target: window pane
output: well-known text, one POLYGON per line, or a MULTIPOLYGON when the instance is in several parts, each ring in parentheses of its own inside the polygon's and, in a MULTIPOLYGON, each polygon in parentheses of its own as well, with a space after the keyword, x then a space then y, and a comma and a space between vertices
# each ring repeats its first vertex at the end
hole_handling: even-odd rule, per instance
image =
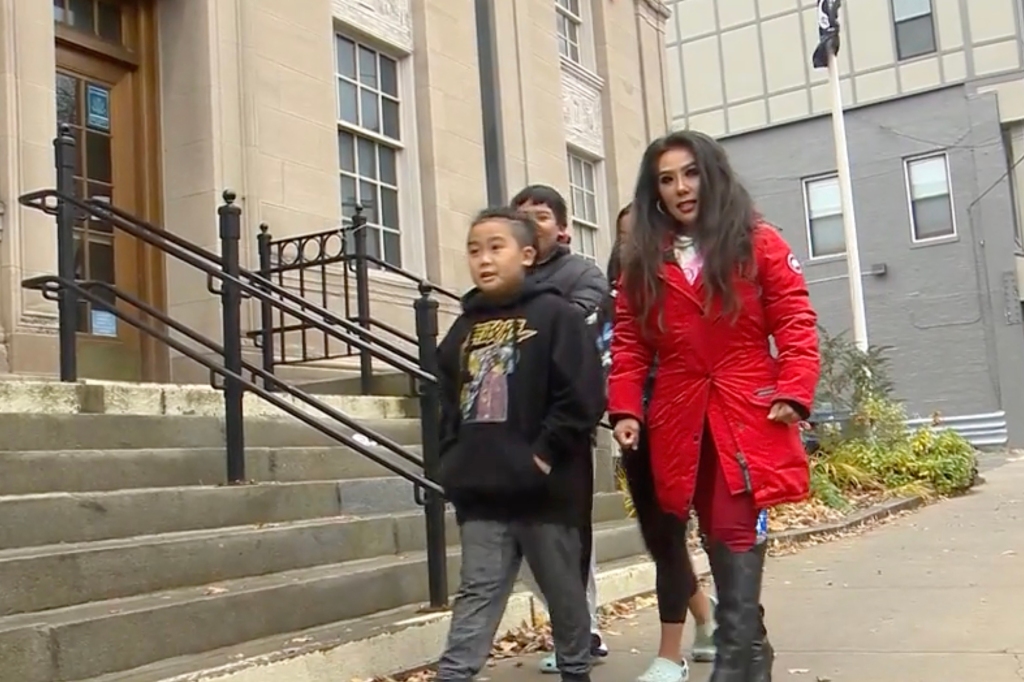
POLYGON ((399 221, 398 194, 395 190, 387 188, 381 188, 381 225, 396 229, 400 228, 399 221))
POLYGON ((54 21, 58 23, 64 23, 65 19, 64 0, 54 0, 54 21))
POLYGON ((580 53, 578 43, 574 42, 570 42, 569 47, 569 53, 568 58, 572 61, 578 63, 580 62, 580 53))
POLYGON ((932 13, 931 0, 892 0, 894 20, 898 22, 923 16, 932 13))
POLYGON ((570 53, 569 43, 566 37, 560 33, 558 36, 558 42, 559 54, 564 57, 568 58, 570 53))
POLYGON ((585 162, 583 165, 583 186, 587 191, 592 193, 595 192, 595 187, 594 168, 593 164, 585 162))
POLYGON ((381 258, 381 239, 380 230, 368 225, 363 229, 367 230, 366 240, 367 246, 367 255, 378 258, 381 258))
POLYGON ((571 212, 582 218, 585 204, 585 200, 583 192, 580 188, 573 186, 571 192, 571 212))
POLYGON ((359 137, 358 140, 358 173, 362 178, 373 179, 377 179, 376 158, 376 144, 368 139, 359 137))
POLYGON ((939 156, 913 161, 908 164, 911 188, 911 198, 918 199, 939 196, 948 194, 948 184, 946 170, 946 161, 944 156, 939 156))
POLYGON ((94 6, 92 0, 68 0, 67 5, 67 10, 65 17, 68 24, 75 29, 81 31, 93 34, 95 25, 94 6))
POLYGON ((342 213, 346 215, 350 215, 353 209, 358 203, 358 198, 356 188, 356 180, 350 176, 342 175, 341 180, 341 189, 342 213))
POLYGON ((384 56, 380 56, 380 88, 382 92, 396 98, 398 97, 397 63, 393 60, 384 56))
POLYGON ((380 132, 380 123, 379 98, 376 92, 370 90, 362 89, 360 93, 360 104, 361 118, 360 125, 364 128, 377 132, 380 132))
POLYGON ((401 139, 400 131, 399 106, 397 102, 386 98, 382 98, 383 130, 383 134, 388 137, 394 139, 401 139))
POLYGON ((948 195, 940 196, 917 200, 913 202, 914 233, 916 239, 927 239, 954 235, 954 231, 950 200, 948 195))
POLYGON ((811 219, 832 215, 841 214, 842 209, 841 198, 839 189, 838 178, 830 178, 807 182, 808 211, 811 219))
POLYGON ((395 150, 384 145, 378 145, 380 157, 380 178, 382 182, 392 185, 397 185, 397 178, 396 155, 395 150))
POLYGON ((104 40, 120 45, 122 41, 122 36, 121 11, 119 6, 112 2, 106 2, 102 0, 98 3, 97 34, 104 40))
POLYGON ((578 186, 582 186, 582 163, 580 159, 574 156, 570 156, 570 184, 578 186))
POLYGON ((397 232, 383 231, 383 245, 384 253, 383 260, 388 263, 397 267, 402 267, 402 262, 400 236, 397 232))
POLYGON ((841 214, 812 220, 810 226, 810 252, 812 257, 821 257, 845 253, 845 242, 843 230, 843 222, 841 214))
POLYGON ((395 232, 387 231, 383 231, 383 241, 384 253, 383 260, 388 263, 397 267, 401 267, 402 261, 401 255, 400 234, 395 232))
POLYGON ((589 223, 597 223, 597 215, 596 198, 594 194, 587 193, 585 194, 584 217, 589 223))
POLYGON ((355 52, 355 46, 354 42, 342 36, 338 36, 336 43, 337 57, 337 68, 339 74, 352 79, 356 79, 355 52))
POLYGON ((361 83, 376 89, 378 87, 377 76, 377 56, 375 52, 364 47, 359 46, 359 79, 361 83))
POLYGON ((364 214, 369 222, 376 224, 379 222, 378 203, 376 192, 376 185, 372 183, 364 181, 359 181, 359 200, 364 208, 364 214))
POLYGON ((899 59, 903 60, 935 52, 936 47, 932 15, 931 14, 896 24, 896 37, 899 59))
POLYGON ((355 139, 352 134, 344 131, 339 131, 339 147, 340 167, 342 171, 355 172, 356 167, 355 154, 355 139))
POLYGON ((95 280, 113 284, 115 280, 114 257, 113 244, 105 240, 99 240, 94 238, 89 240, 88 259, 89 278, 95 280))
POLYGON ((357 87, 353 84, 344 81, 339 79, 339 104, 340 120, 354 124, 358 124, 358 100, 357 87))
POLYGON ((70 76, 58 73, 56 77, 56 91, 57 119, 59 124, 67 124, 74 125, 78 124, 78 80, 70 76))
POLYGON ((86 130, 86 158, 87 174, 89 179, 106 183, 110 183, 112 179, 111 140, 107 135, 86 130))

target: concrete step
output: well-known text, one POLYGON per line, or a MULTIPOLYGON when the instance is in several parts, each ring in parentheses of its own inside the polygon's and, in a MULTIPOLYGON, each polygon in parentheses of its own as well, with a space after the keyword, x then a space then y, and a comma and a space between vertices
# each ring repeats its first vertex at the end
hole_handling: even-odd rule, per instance
MULTIPOLYGON (((116 414, 8 414, 0 414, 0 451, 46 451, 178 448, 222 448, 225 443, 223 418, 215 416, 128 415, 116 414)), ((338 446, 338 441, 292 418, 245 419, 246 446, 272 448, 338 446)), ((359 424, 379 436, 390 438, 404 445, 416 444, 421 440, 419 419, 408 418, 360 419, 359 424)), ((335 430, 351 436, 355 431, 334 423, 335 430)))
MULTIPOLYGON (((424 600, 427 595, 427 573, 423 553, 356 561, 220 582, 214 586, 188 588, 88 604, 39 613, 0 617, 0 658, 4 678, 21 682, 69 682, 121 671, 180 656, 204 652, 270 636, 354 618, 424 600)), ((595 529, 596 552, 601 562, 638 555, 643 551, 638 531, 631 520, 603 524, 595 529)), ((450 552, 448 570, 450 589, 458 584, 459 552, 450 552)))
POLYGON ((342 515, 341 491, 337 482, 304 482, 300 483, 269 483, 234 486, 189 486, 78 493, 53 493, 0 497, 0 550, 68 542, 84 542, 173 532, 332 517, 342 515))
MULTIPOLYGON (((45 610, 251 576, 425 550, 425 522, 421 511, 363 517, 340 517, 276 524, 181 532, 83 543, 61 544, 0 551, 0 616, 45 610)), ((621 493, 596 495, 594 518, 597 523, 620 521, 625 517, 621 493)), ((449 544, 458 544, 458 530, 452 513, 448 515, 447 537, 449 544)))
MULTIPOLYGON (((223 447, 215 448, 168 448, 125 450, 78 450, 7 452, 0 451, 0 495, 16 495, 52 492, 114 491, 123 489, 217 485, 226 483, 226 455, 223 447)), ((390 471, 349 447, 324 447, 246 448, 247 475, 250 480, 264 482, 323 481, 391 476, 390 471)), ((391 461, 404 462, 388 450, 376 445, 370 449, 391 461)), ((410 453, 421 457, 420 446, 406 446, 410 453)))
MULTIPOLYGON (((203 680, 222 682, 317 682, 374 679, 383 678, 435 662, 444 645, 450 623, 450 612, 425 612, 418 603, 359 618, 277 635, 211 651, 164 660, 135 669, 99 676, 86 682, 196 682, 203 680)), ((644 557, 630 557, 622 560, 599 563, 596 575, 598 605, 603 605, 649 592, 654 582, 654 566, 644 557)), ((499 636, 543 615, 543 608, 521 584, 517 584, 498 629, 499 636)), ((699 551, 694 554, 695 568, 702 574, 707 572, 707 558, 699 551)), ((614 657, 627 654, 617 647, 614 638, 609 641, 614 657)))

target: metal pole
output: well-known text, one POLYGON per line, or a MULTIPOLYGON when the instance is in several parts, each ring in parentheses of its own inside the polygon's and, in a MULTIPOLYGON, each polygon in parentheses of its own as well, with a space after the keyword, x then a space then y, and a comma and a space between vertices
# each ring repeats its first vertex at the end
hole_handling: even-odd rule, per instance
MULTIPOLYGON (((261 300, 261 345, 263 368, 268 374, 273 374, 275 365, 274 348, 273 315, 273 306, 269 299, 261 300)), ((272 267, 271 256, 271 244, 272 238, 269 232, 269 226, 264 223, 259 226, 260 233, 257 238, 260 275, 269 281, 271 275, 270 271, 272 267)), ((273 392, 276 388, 276 382, 269 378, 264 378, 263 383, 265 389, 273 392)))
POLYGON ((486 186, 489 205, 498 206, 508 202, 507 181, 505 172, 501 112, 501 98, 498 65, 497 42, 494 0, 475 0, 476 31, 480 87, 486 186))
MULTIPOLYGON (((370 311, 369 282, 367 252, 367 220, 362 211, 362 206, 356 206, 351 223, 355 253, 356 301, 358 324, 364 330, 370 331, 370 311)), ((361 394, 371 394, 373 377, 372 358, 367 349, 360 349, 360 378, 361 394)))
MULTIPOLYGON (((445 534, 445 500, 432 491, 424 491, 429 594, 431 608, 443 608, 447 603, 447 546, 445 534)), ((421 435, 425 477, 435 482, 438 478, 440 467, 440 399, 439 388, 436 382, 422 382, 419 394, 421 417, 421 435)), ((414 303, 417 342, 420 366, 429 373, 437 377, 438 302, 431 297, 431 285, 422 282, 419 287, 420 296, 414 303)))
MULTIPOLYGON (((61 287, 58 300, 60 381, 77 382, 77 302, 77 293, 69 287, 61 287)), ((75 264, 75 247, 74 232, 75 206, 57 197, 57 273, 63 281, 76 281, 75 264)), ((68 124, 61 124, 58 137, 54 141, 56 172, 56 189, 60 195, 75 196, 76 143, 68 124)))
MULTIPOLYGON (((236 194, 226 189, 223 194, 224 204, 218 209, 223 271, 227 276, 221 285, 223 332, 224 366, 227 371, 240 376, 242 372, 241 315, 242 294, 238 282, 240 273, 239 248, 241 233, 241 209, 235 204, 236 194)), ((226 449, 227 453, 227 479, 229 484, 245 482, 245 464, 243 410, 243 385, 236 379, 225 376, 224 385, 226 449)))
POLYGON ((856 345, 862 351, 868 351, 868 341, 866 315, 852 187, 850 172, 850 166, 837 55, 830 52, 828 58, 828 66, 832 103, 832 119, 838 179, 843 217, 844 236, 846 244, 846 258, 848 270, 849 290, 853 319, 853 332, 856 345))

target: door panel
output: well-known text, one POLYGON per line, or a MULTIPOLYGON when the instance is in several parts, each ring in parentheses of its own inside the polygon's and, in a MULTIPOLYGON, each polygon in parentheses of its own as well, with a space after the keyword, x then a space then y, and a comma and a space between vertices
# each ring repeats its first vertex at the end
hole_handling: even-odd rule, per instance
MULTIPOLYGON (((128 70, 79 55, 65 55, 66 50, 59 47, 57 75, 58 124, 69 124, 76 139, 76 192, 78 196, 104 199, 129 212, 136 210, 134 181, 136 157, 133 141, 132 77, 128 70)), ((141 380, 141 361, 138 332, 115 318, 113 314, 82 301, 78 308, 79 366, 82 377, 130 380, 141 380)), ((138 294, 137 247, 135 239, 105 223, 80 214, 75 222, 76 256, 76 277, 111 283, 131 294, 138 294)))

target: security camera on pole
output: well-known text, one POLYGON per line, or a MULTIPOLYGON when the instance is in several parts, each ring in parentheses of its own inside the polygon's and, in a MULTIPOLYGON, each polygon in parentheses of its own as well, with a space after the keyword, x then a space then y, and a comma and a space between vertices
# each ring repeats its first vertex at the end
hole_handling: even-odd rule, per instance
POLYGON ((847 142, 837 56, 840 48, 840 32, 839 13, 842 0, 817 0, 819 42, 812 55, 813 68, 828 68, 831 89, 833 134, 843 221, 855 344, 863 351, 867 351, 868 346, 866 317, 853 198, 847 142))

